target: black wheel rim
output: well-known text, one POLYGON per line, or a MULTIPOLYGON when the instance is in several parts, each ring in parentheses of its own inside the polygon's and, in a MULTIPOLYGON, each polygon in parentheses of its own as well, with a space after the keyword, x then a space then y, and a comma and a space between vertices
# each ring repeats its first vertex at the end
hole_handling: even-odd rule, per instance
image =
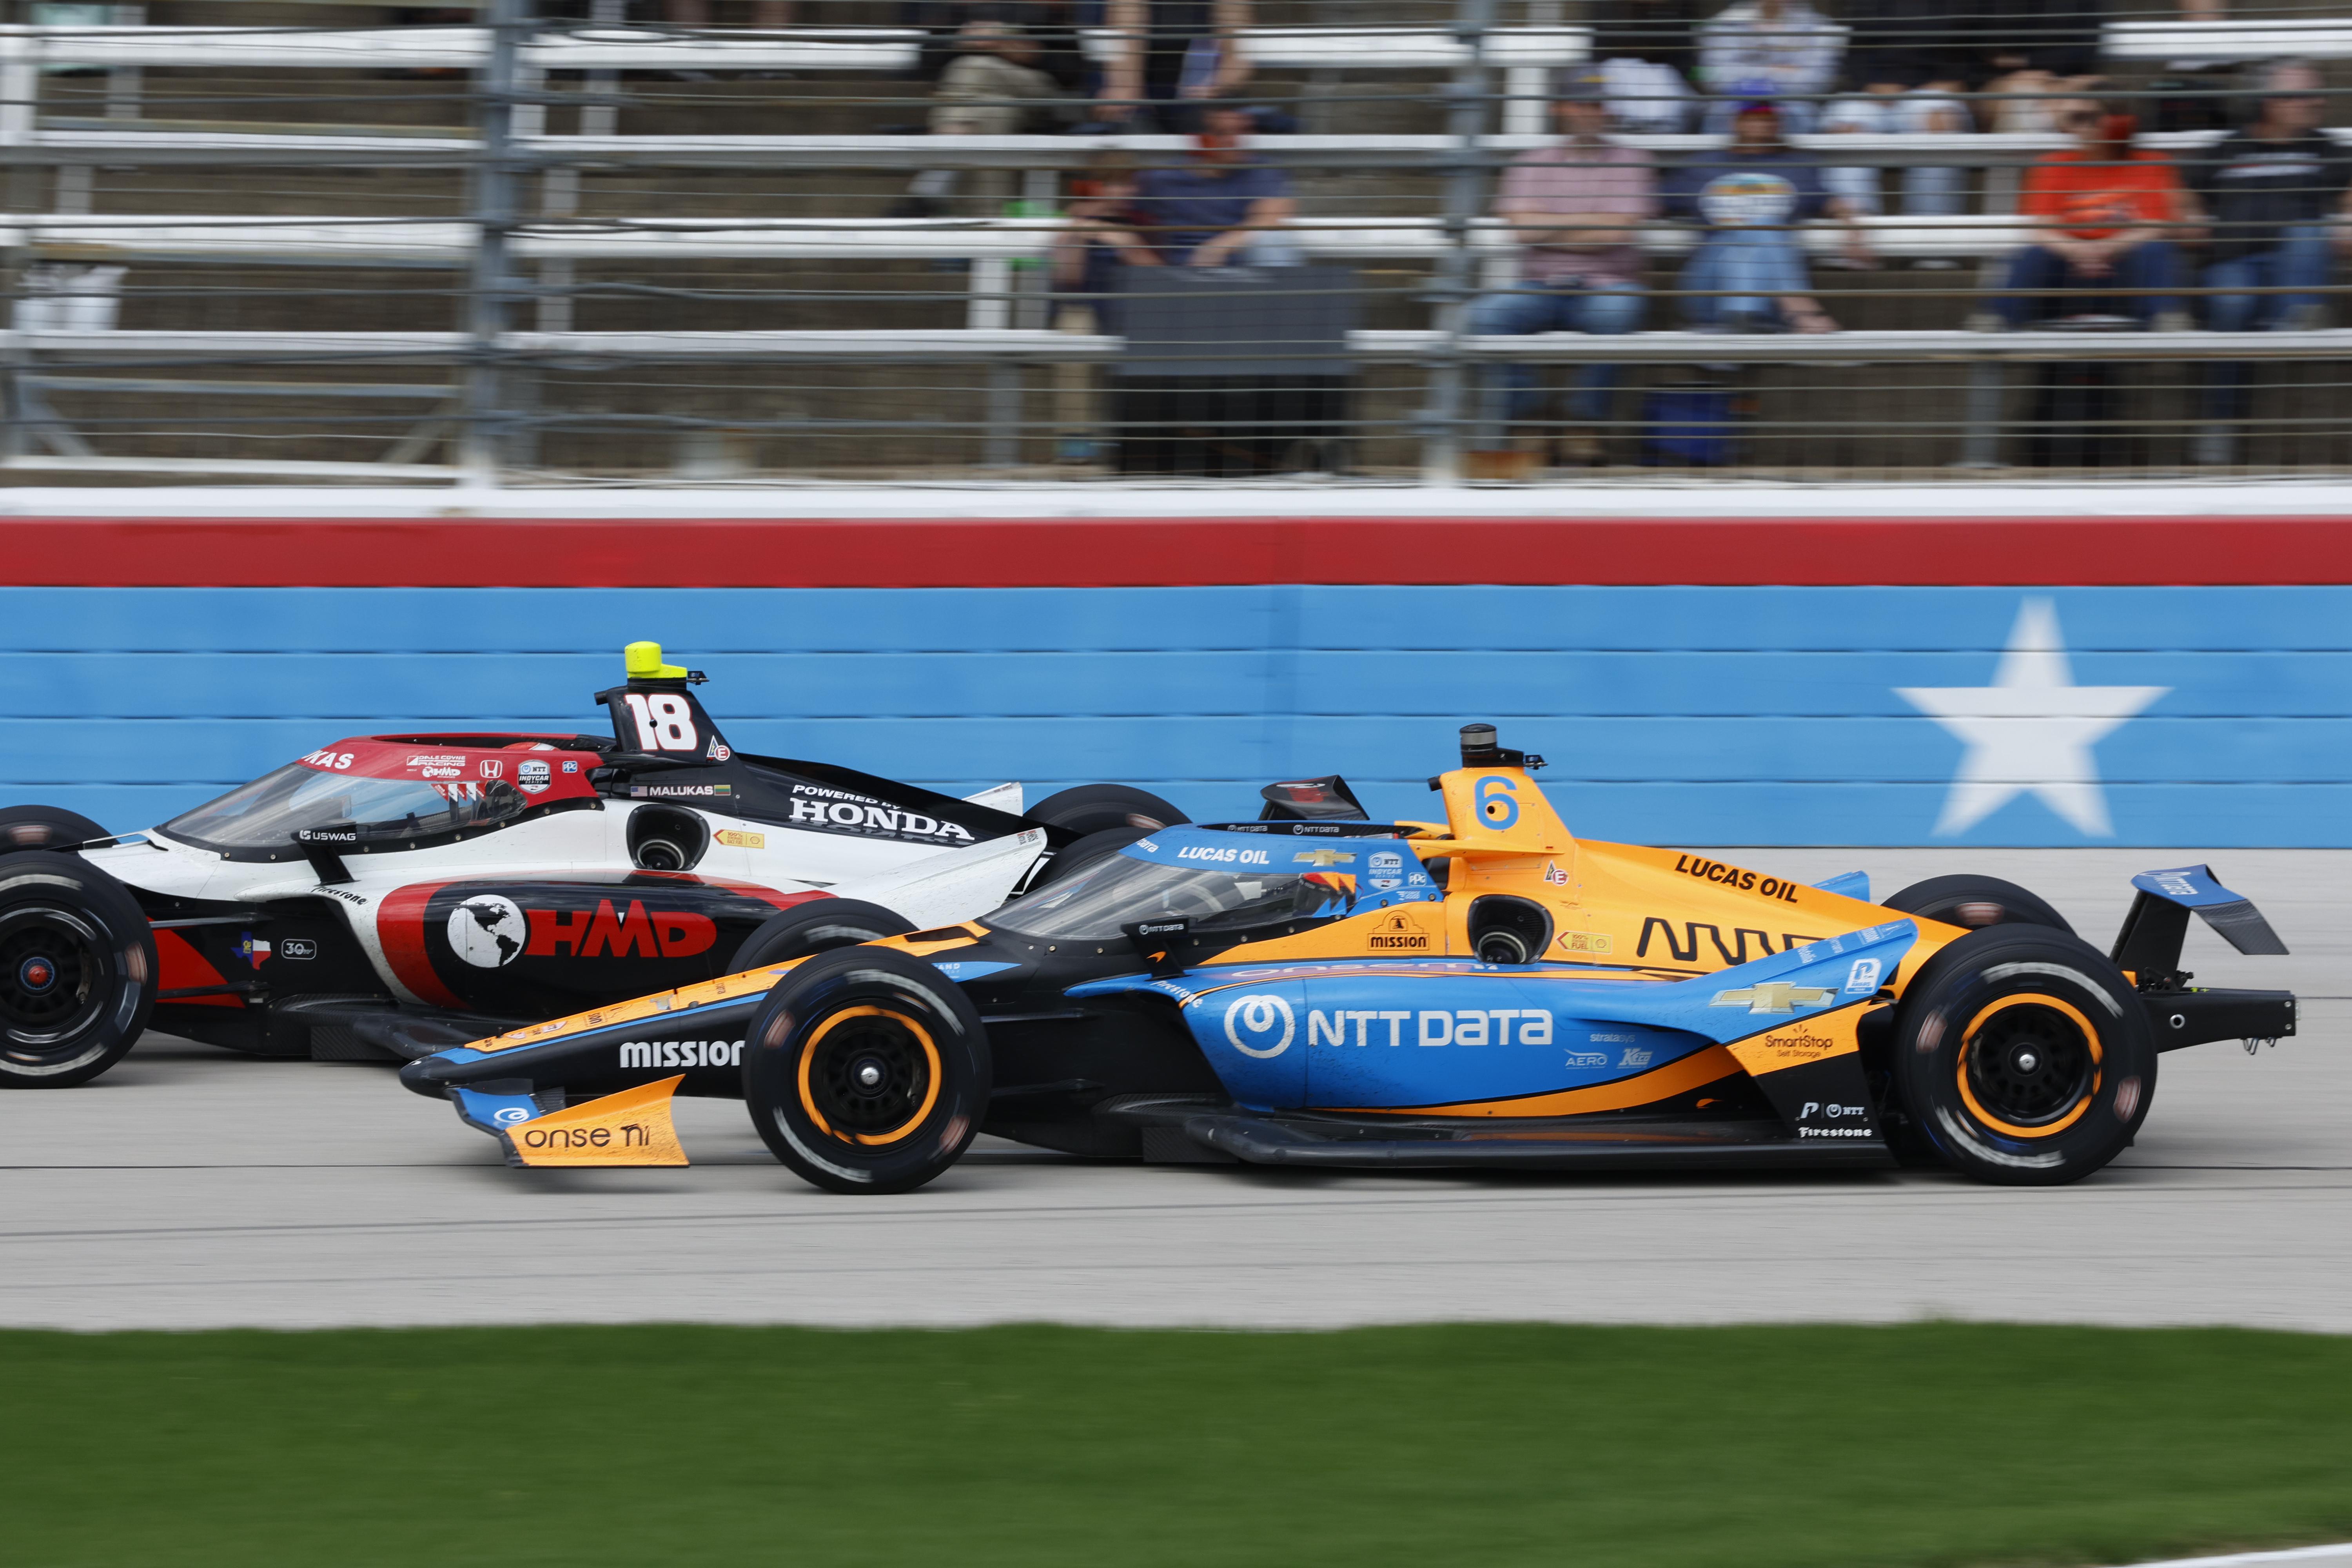
POLYGON ((812 1046, 804 1080, 810 1110, 837 1135, 860 1142, 890 1142, 919 1121, 934 1090, 933 1056, 917 1023, 887 1009, 868 1006, 848 1009, 826 1021, 812 1046))
POLYGON ((2044 1126, 2067 1116, 2092 1089, 2097 1062, 2081 1026, 2055 1008, 2033 1004, 2006 1006, 1988 1019, 1966 1043, 1968 1085, 1978 1104, 2000 1121, 2023 1128, 2044 1126))
POLYGON ((41 1052, 72 1043, 104 1006, 103 942, 100 932, 77 912, 58 908, 34 907, 14 910, 0 919, 0 1030, 16 1051, 41 1052))

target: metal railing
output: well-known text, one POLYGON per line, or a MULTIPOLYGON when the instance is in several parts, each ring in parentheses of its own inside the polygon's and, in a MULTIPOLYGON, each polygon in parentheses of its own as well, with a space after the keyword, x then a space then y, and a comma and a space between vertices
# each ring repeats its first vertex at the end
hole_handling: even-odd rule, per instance
MULTIPOLYGON (((1188 159, 1192 140, 1177 134, 913 134, 934 104, 919 30, 870 25, 681 34, 602 11, 575 25, 535 17, 522 0, 483 0, 472 28, 0 27, 0 250, 16 310, 0 342, 8 394, 0 471, 441 481, 888 479, 1310 474, 1412 482, 1679 473, 1919 477, 2000 468, 2337 472, 2352 459, 2352 406, 2335 370, 2352 340, 2301 311, 2277 331, 2129 330, 2145 300, 2281 295, 2284 284, 2097 289, 2099 310, 2003 332, 1979 331, 2004 258, 2040 232, 2013 208, 2020 169, 2070 143, 2059 132, 1793 133, 1789 144, 1833 168, 1883 170, 1885 212, 1857 223, 1879 267, 1839 272, 1843 227, 1798 226, 1817 268, 1803 292, 1842 321, 1833 334, 1696 331, 1675 317, 1736 293, 1681 276, 1690 226, 1644 226, 1647 319, 1630 335, 1481 331, 1478 303, 1518 289, 1521 247, 1492 211, 1498 170, 1538 146, 1552 69, 1590 60, 1591 32, 1562 7, 1461 0, 1388 26, 1278 17, 1231 42, 1255 62, 1254 101, 1298 121, 1250 138, 1253 156, 1289 174, 1301 195, 1286 247, 1311 269, 1236 268, 1187 300, 1130 299, 1055 271, 1071 184, 1120 156, 1144 165, 1188 159), (1908 170, 1960 170, 1963 211, 1902 211, 1908 170), (1518 382, 1607 366, 1616 384, 1531 402, 1518 382), (927 201, 948 216, 885 216, 927 201)), ((2352 20, 2191 24, 2148 16, 2109 23, 2114 68, 2293 47, 2312 58, 2352 57, 2352 20)), ((1619 135, 1672 170, 1722 148, 1721 134, 1619 135)), ((2119 79, 2105 89, 2123 103, 2223 100, 2232 84, 2158 88, 2119 79)), ((2139 149, 2190 158, 2224 131, 2144 132, 2139 149)))

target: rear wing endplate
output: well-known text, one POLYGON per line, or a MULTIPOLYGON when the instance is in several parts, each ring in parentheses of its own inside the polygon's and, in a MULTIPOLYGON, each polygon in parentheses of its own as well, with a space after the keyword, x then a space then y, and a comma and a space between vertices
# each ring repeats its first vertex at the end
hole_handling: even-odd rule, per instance
POLYGON ((2189 913, 2193 911, 2240 952, 2250 955, 2285 955, 2290 952, 2252 901, 2221 885, 2207 865, 2147 871, 2131 879, 2137 894, 2120 931, 2111 957, 2117 965, 2145 979, 2177 972, 2189 913))

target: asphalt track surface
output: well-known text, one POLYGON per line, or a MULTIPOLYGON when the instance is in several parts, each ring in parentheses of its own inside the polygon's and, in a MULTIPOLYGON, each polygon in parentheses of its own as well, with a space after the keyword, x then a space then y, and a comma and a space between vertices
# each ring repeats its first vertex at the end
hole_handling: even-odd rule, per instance
POLYGON ((908 1197, 845 1199, 807 1189, 770 1160, 737 1103, 682 1100, 677 1121, 695 1166, 677 1172, 512 1171, 445 1106, 401 1092, 388 1070, 361 1065, 264 1061, 153 1037, 104 1080, 79 1089, 0 1095, 0 1323, 79 1329, 654 1321, 955 1324, 1024 1320, 1265 1328, 1470 1319, 1694 1322, 1953 1317, 2139 1324, 2195 1322, 2352 1331, 2352 852, 1750 850, 1709 854, 1806 879, 1863 867, 1881 892, 1945 869, 1982 869, 2034 886, 2104 947, 2126 907, 2131 870, 2205 860, 2266 910, 2295 956, 2248 961, 2195 928, 2187 961, 2204 984, 2290 986, 2305 997, 2301 1035, 2252 1060, 2227 1042, 2168 1055, 2144 1135, 2106 1173, 2068 1189, 1979 1188, 1936 1172, 1765 1177, 1368 1175, 1093 1163, 987 1142, 939 1184, 908 1197))

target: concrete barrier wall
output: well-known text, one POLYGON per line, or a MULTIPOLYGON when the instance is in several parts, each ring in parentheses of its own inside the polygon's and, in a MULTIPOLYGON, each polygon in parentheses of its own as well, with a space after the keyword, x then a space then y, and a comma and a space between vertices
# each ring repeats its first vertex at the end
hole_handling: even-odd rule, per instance
MULTIPOLYGON (((877 547, 865 584, 728 587, 659 582, 688 574, 649 542, 640 586, 564 584, 627 570, 569 571, 562 525, 541 525, 539 582, 461 586, 468 531, 452 524, 434 586, 359 585, 341 552, 304 547, 332 531, 291 522, 220 563, 215 586, 148 586, 115 541, 0 590, 0 803, 45 801, 126 830, 149 825, 341 735, 488 726, 603 731, 589 693, 619 679, 621 644, 650 637, 713 678, 702 696, 739 749, 835 762, 961 792, 1015 778, 1036 793, 1097 778, 1142 784, 1202 817, 1255 815, 1257 786, 1278 777, 1340 772, 1381 816, 1426 812, 1425 777, 1452 763, 1455 726, 1484 718, 1552 763, 1543 778, 1573 828, 1591 837, 1679 844, 2345 846, 2352 833, 2352 587, 2339 583, 1821 582, 1842 551, 1792 539, 1788 585, 1489 583, 1466 552, 1421 574, 1464 581, 1235 584, 1162 551, 1163 583, 1067 583, 1069 561, 1007 531, 992 584, 897 586, 923 574, 877 547)), ((1880 550, 1845 550, 1846 575, 1928 575, 1880 550)), ((410 549, 377 552, 387 582, 412 571, 410 549)), ((1700 574, 1663 549, 1647 575, 1700 574)), ((1304 558, 1288 571, 1344 576, 1331 559, 1304 558)))

